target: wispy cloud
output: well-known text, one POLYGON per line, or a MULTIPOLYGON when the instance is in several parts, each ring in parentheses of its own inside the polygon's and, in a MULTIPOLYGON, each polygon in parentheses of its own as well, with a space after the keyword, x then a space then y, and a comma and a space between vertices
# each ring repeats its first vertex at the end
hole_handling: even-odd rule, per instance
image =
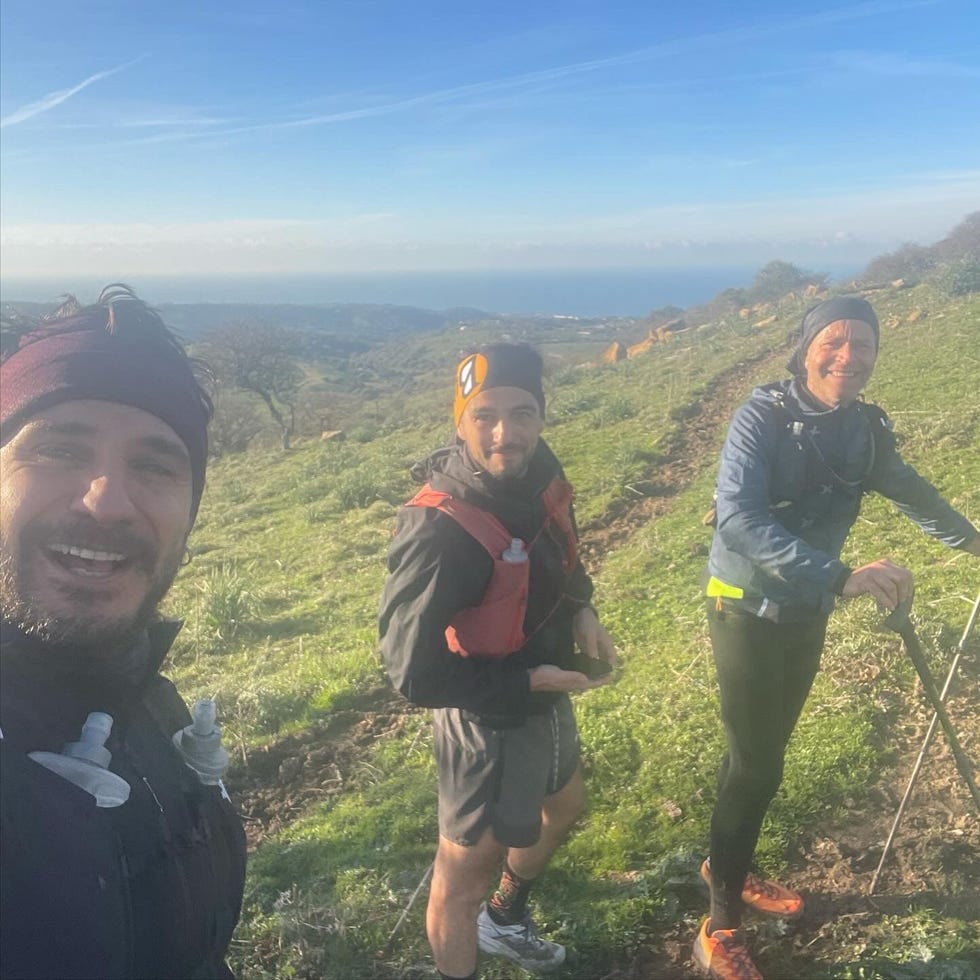
POLYGON ((108 130, 173 130, 194 129, 201 130, 234 124, 236 120, 223 117, 206 117, 191 115, 184 117, 151 116, 117 119, 110 120, 94 119, 81 121, 77 120, 56 123, 49 128, 53 131, 81 132, 95 130, 104 133, 108 130))
POLYGON ((887 77, 948 78, 980 78, 980 67, 949 61, 928 60, 891 53, 873 52, 861 50, 845 50, 834 52, 828 59, 831 67, 887 77))
MULTIPOLYGON (((421 107, 443 105, 480 106, 490 98, 506 95, 515 100, 533 94, 540 96, 570 80, 606 70, 697 52, 708 48, 752 43, 787 32, 799 32, 825 25, 884 16, 902 10, 934 5, 941 0, 869 0, 865 2, 778 21, 761 22, 749 26, 676 38, 602 58, 584 60, 532 71, 428 91, 400 98, 382 98, 372 104, 322 113, 312 113, 240 123, 219 119, 185 120, 170 127, 165 120, 150 118, 123 123, 115 122, 114 127, 165 130, 126 143, 178 142, 307 129, 399 114, 421 107)), ((96 73, 71 88, 54 92, 0 120, 0 128, 17 124, 54 109, 89 86, 134 64, 130 62, 105 71, 96 73)), ((682 87, 686 84, 705 84, 706 79, 662 83, 660 88, 682 87)), ((872 56, 865 54, 865 65, 871 70, 872 56)), ((887 63, 881 59, 877 70, 884 72, 887 63)), ((769 72, 772 78, 793 72, 769 72)), ((758 73, 759 79, 767 78, 767 73, 758 73)))
POLYGON ((530 88, 608 69, 692 52, 708 47, 757 41, 789 31, 796 32, 824 25, 864 19, 893 13, 901 10, 935 5, 940 0, 871 0, 851 6, 828 10, 784 21, 763 22, 749 26, 679 38, 601 58, 579 61, 530 72, 451 87, 350 110, 308 116, 286 120, 271 121, 225 130, 223 136, 267 130, 292 129, 339 123, 397 113, 424 105, 454 102, 509 90, 530 88))
POLYGON ((259 121, 201 132, 187 131, 160 137, 166 140, 196 139, 205 136, 230 137, 254 133, 296 130, 343 123, 402 113, 419 107, 453 103, 465 103, 504 93, 542 92, 565 81, 609 69, 692 53, 707 48, 756 42, 787 32, 799 32, 825 25, 871 18, 891 14, 902 10, 934 5, 941 0, 871 0, 851 6, 838 8, 782 21, 763 22, 749 26, 673 39, 610 56, 574 62, 510 76, 504 76, 425 92, 403 98, 389 99, 351 109, 259 121))
POLYGON ((93 74, 71 88, 63 89, 50 93, 38 101, 31 103, 0 119, 0 128, 4 128, 24 122, 32 118, 47 112, 61 105, 91 85, 115 74, 131 66, 141 59, 135 59, 116 67, 93 74))
POLYGON ((921 241, 922 229, 938 224, 939 234, 947 223, 968 212, 980 191, 980 169, 914 172, 899 175, 884 184, 879 177, 860 184, 845 192, 795 193, 717 202, 698 200, 603 215, 586 221, 571 215, 567 220, 564 238, 580 233, 583 241, 616 238, 627 239, 645 229, 660 228, 673 237, 687 237, 701 241, 716 240, 746 241, 762 235, 787 239, 833 235, 841 224, 853 228, 855 233, 872 228, 882 235, 921 241))

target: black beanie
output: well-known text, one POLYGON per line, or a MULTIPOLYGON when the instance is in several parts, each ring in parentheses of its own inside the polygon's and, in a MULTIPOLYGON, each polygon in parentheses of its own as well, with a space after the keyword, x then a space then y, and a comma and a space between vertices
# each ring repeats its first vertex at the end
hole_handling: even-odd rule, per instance
POLYGON ((527 344, 497 343, 486 346, 462 359, 456 370, 454 409, 454 421, 458 425, 467 404, 481 391, 497 387, 515 387, 529 392, 537 401, 543 419, 545 408, 542 379, 543 365, 540 354, 527 344))
POLYGON ((814 338, 828 325, 841 320, 856 320, 870 324, 874 333, 876 350, 879 342, 879 324, 872 306, 861 297, 845 296, 823 301, 809 310, 802 319, 799 330, 799 337, 797 347, 788 363, 789 370, 795 377, 802 377, 806 375, 805 360, 807 351, 814 338))

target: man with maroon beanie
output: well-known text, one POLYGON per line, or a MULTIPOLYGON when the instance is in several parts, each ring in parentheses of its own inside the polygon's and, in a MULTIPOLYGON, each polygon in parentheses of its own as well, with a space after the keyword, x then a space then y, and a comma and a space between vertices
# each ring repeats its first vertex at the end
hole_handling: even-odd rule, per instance
POLYGON ((4 977, 231 978, 224 959, 240 911, 245 865, 244 833, 220 780, 226 757, 206 701, 194 732, 188 707, 158 670, 181 624, 160 619, 156 609, 178 571, 204 488, 211 403, 196 366, 157 314, 123 285, 108 286, 95 305, 82 308, 73 299, 4 352, 0 374, 0 714, 2 769, 0 788, 0 927, 0 974, 4 977))
POLYGON ((607 684, 615 649, 591 606, 592 584, 577 557, 572 492, 553 453, 540 437, 544 421, 541 355, 526 345, 499 343, 465 356, 456 369, 456 444, 435 453, 412 471, 423 488, 401 512, 390 552, 380 615, 381 654, 396 688, 413 703, 434 708, 434 745, 439 778, 439 838, 427 913, 427 930, 437 969, 444 978, 475 978, 478 950, 509 958, 535 974, 562 964, 565 947, 540 937, 527 906, 529 891, 582 810, 585 796, 576 727, 569 694, 607 684), (487 888, 503 863, 500 884, 484 904, 487 888))

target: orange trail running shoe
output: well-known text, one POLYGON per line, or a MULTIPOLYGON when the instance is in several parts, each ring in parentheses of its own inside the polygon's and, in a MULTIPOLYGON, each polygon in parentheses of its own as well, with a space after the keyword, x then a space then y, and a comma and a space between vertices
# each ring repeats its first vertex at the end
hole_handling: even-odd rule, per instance
MULTIPOLYGON (((773 881, 763 879, 749 872, 745 878, 741 898, 748 907, 761 914, 786 919, 795 919, 803 915, 804 905, 802 897, 796 892, 773 881)), ((701 866, 701 876, 710 887, 711 882, 709 864, 706 859, 701 866)))
POLYGON ((764 980, 756 968, 740 936, 733 930, 723 930, 717 929, 710 935, 706 934, 710 918, 706 918, 702 924, 699 934, 694 946, 694 959, 704 972, 714 980, 764 980))

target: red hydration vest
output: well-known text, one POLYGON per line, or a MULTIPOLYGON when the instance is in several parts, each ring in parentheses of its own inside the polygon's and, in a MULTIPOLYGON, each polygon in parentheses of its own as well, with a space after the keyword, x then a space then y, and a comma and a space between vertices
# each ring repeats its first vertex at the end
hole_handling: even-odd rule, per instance
MULTIPOLYGON (((508 562, 502 556, 512 543, 513 536, 496 517, 485 510, 425 485, 406 506, 433 507, 452 518, 487 550, 493 560, 492 574, 480 605, 463 610, 454 617, 445 632, 449 649, 462 656, 505 657, 521 648, 527 640, 523 628, 528 596, 530 561, 508 562)), ((541 494, 545 509, 545 520, 535 539, 553 522, 558 527, 564 540, 562 563, 567 575, 577 566, 577 549, 571 511, 573 492, 571 484, 556 476, 541 494)), ((526 551, 530 552, 532 542, 525 542, 526 551)))

